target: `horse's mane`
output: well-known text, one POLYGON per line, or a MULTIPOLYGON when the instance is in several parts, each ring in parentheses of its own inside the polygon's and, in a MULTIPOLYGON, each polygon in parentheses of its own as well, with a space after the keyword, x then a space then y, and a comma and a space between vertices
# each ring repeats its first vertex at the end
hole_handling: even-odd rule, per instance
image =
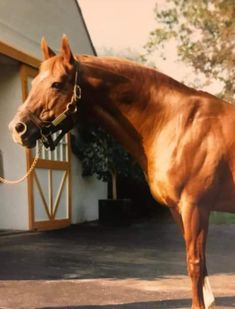
POLYGON ((158 85, 169 87, 173 90, 180 92, 189 93, 197 91, 185 85, 176 80, 171 77, 166 75, 158 70, 130 60, 123 58, 116 57, 110 56, 98 56, 84 55, 80 55, 75 57, 80 61, 84 63, 101 69, 110 71, 115 72, 126 75, 130 78, 138 80, 136 81, 141 83, 144 81, 149 80, 149 82, 153 84, 158 85))
MULTIPOLYGON (((122 75, 124 75, 130 79, 135 81, 137 85, 141 85, 147 81, 148 83, 153 85, 157 85, 157 87, 165 87, 172 90, 177 92, 189 94, 198 93, 202 93, 205 95, 210 95, 203 92, 197 92, 195 89, 191 88, 168 76, 158 70, 130 60, 123 58, 116 57, 110 56, 103 56, 81 55, 76 55, 75 58, 82 63, 86 64, 95 68, 105 70, 122 75)), ((64 71, 66 74, 66 69, 63 64, 63 59, 59 54, 57 57, 53 57, 46 61, 42 63, 40 69, 43 70, 48 70, 54 74, 58 72, 64 71)))

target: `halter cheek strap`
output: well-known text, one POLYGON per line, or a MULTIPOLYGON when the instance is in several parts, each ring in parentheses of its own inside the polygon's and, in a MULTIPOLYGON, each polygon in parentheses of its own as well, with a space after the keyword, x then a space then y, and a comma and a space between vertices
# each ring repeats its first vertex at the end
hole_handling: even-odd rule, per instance
POLYGON ((81 99, 81 89, 78 83, 78 78, 79 64, 76 60, 76 64, 75 79, 73 93, 71 100, 67 105, 66 110, 59 115, 51 122, 42 122, 40 126, 40 133, 42 142, 46 148, 50 148, 50 150, 54 150, 58 143, 69 130, 71 130, 74 125, 76 116, 78 111, 78 103, 81 99), (52 134, 60 130, 61 132, 54 141, 52 137, 52 134))

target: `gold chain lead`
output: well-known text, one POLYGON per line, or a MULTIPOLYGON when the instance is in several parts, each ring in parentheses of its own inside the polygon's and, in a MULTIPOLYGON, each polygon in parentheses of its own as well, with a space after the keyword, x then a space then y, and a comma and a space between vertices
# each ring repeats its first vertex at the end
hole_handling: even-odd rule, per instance
POLYGON ((10 185, 18 184, 24 181, 33 171, 39 159, 40 153, 41 153, 42 145, 41 141, 39 141, 39 147, 37 153, 31 166, 27 172, 24 176, 16 180, 10 180, 0 177, 0 182, 4 183, 5 184, 12 184, 10 185))

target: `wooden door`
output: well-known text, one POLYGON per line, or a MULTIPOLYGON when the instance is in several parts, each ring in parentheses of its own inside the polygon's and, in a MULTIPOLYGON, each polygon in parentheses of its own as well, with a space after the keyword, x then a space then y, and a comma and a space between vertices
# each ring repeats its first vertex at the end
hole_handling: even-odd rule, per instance
MULTIPOLYGON (((71 184, 70 161, 70 143, 69 134, 67 134, 60 142, 53 152, 44 148, 44 145, 41 151, 38 162, 34 171, 28 179, 29 218, 29 230, 43 230, 63 228, 71 224, 71 184)), ((22 92, 23 101, 25 100, 31 86, 31 82, 37 73, 37 70, 23 64, 21 68, 22 92)), ((31 166, 33 160, 38 150, 39 144, 32 150, 27 150, 27 169, 31 166)))

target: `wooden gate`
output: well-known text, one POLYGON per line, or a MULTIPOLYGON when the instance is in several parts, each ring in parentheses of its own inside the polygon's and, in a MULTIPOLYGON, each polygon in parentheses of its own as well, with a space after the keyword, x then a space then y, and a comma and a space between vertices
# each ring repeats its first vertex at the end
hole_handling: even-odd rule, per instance
MULTIPOLYGON (((59 144, 53 152, 46 150, 43 146, 38 162, 34 171, 28 179, 29 220, 29 229, 34 230, 34 229, 41 230, 55 229, 64 227, 70 225, 71 221, 71 184, 70 161, 70 141, 68 133, 60 142, 59 144)), ((32 79, 36 76, 37 70, 29 66, 22 64, 21 69, 22 91, 22 97, 24 101, 28 94, 31 84, 32 79)), ((39 146, 37 144, 36 148, 32 150, 27 150, 27 167, 28 169, 31 165, 39 146)))

